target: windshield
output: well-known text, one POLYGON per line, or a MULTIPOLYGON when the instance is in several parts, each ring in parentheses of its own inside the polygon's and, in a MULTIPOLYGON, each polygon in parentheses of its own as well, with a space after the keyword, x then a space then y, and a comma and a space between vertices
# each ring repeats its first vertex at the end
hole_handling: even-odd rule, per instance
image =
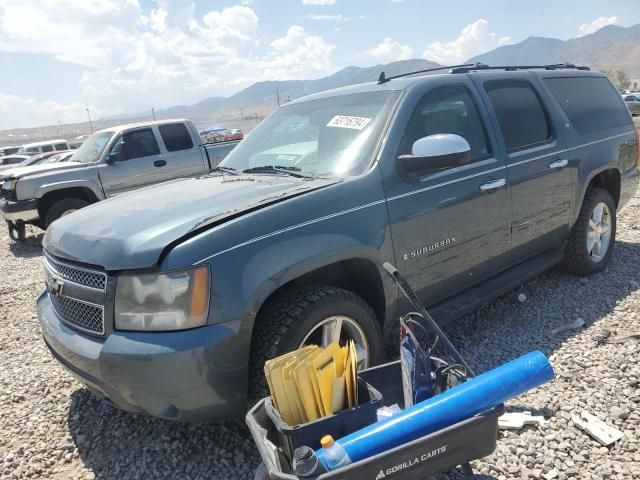
POLYGON ((83 163, 91 163, 97 161, 111 138, 114 134, 114 132, 106 131, 108 132, 99 132, 92 135, 84 141, 80 147, 74 152, 73 157, 68 160, 83 163))
POLYGON ((40 153, 40 151, 38 147, 30 147, 24 148, 26 147, 20 147, 17 153, 22 154, 29 154, 40 153))
POLYGON ((33 158, 29 158, 25 159, 18 164, 17 167, 22 167, 31 165, 33 162, 33 158))
POLYGON ((264 167, 276 167, 298 171, 304 174, 323 176, 346 176, 361 174, 369 163, 378 139, 399 93, 392 91, 379 91, 337 96, 288 105, 278 109, 253 130, 224 160, 221 166, 239 171, 264 167))
POLYGON ((38 162, 38 164, 46 164, 55 163, 63 161, 74 161, 70 158, 69 157, 73 154, 66 152, 65 153, 57 154, 38 162))

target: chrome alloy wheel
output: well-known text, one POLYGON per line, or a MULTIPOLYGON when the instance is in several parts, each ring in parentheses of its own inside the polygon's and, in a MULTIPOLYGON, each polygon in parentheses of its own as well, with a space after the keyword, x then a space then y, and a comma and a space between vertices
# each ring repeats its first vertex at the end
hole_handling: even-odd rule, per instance
POLYGON ((358 370, 368 368, 370 356, 369 347, 364 331, 358 323, 349 316, 335 315, 327 318, 318 323, 305 337, 301 343, 300 347, 307 345, 313 344, 325 347, 334 342, 338 342, 341 346, 345 346, 350 339, 354 342, 358 361, 358 370))
POLYGON ((606 255, 610 246, 612 226, 611 221, 611 213, 609 208, 604 202, 600 202, 594 207, 589 221, 587 233, 587 252, 594 263, 600 262, 606 255))

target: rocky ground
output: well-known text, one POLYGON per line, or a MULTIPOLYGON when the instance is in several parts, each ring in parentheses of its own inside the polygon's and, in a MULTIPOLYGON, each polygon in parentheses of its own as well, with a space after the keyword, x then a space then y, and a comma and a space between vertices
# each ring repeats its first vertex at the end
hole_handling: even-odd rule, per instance
MULTIPOLYGON (((474 369, 481 372, 537 348, 549 356, 557 375, 556 381, 508 403, 508 411, 527 410, 546 415, 549 423, 542 427, 527 426, 520 431, 501 434, 496 452, 488 458, 473 463, 476 470, 499 480, 514 478, 639 479, 640 471, 640 341, 632 339, 618 344, 610 340, 640 333, 640 195, 618 215, 618 238, 611 264, 606 271, 589 278, 578 278, 553 270, 492 303, 449 329, 450 335, 474 369), (570 416, 584 410, 624 432, 624 437, 606 449, 573 425, 570 416), (573 322, 582 318, 585 326, 554 334, 551 330, 573 322)), ((196 479, 250 478, 258 460, 246 428, 239 422, 221 426, 176 424, 125 413, 94 397, 59 366, 44 346, 36 319, 34 301, 43 285, 37 231, 32 231, 31 245, 20 245, 9 241, 5 228, 0 228, 0 478, 109 479, 165 478, 196 479)))

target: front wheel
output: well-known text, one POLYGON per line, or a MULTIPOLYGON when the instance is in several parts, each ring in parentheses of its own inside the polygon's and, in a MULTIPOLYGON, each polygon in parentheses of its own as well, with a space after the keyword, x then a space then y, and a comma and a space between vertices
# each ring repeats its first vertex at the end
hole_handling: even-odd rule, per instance
POLYGON ((251 404, 269 394, 264 373, 264 364, 267 360, 307 345, 314 344, 324 347, 333 342, 337 342, 343 347, 350 339, 354 342, 358 359, 358 368, 363 369, 378 363, 382 359, 381 336, 379 323, 371 307, 360 297, 349 291, 336 287, 321 285, 307 285, 278 295, 266 306, 258 319, 252 336, 249 396, 251 404))
POLYGON ((609 262, 612 253, 616 232, 616 205, 611 195, 607 190, 600 188, 589 188, 585 196, 581 210, 565 248, 564 268, 569 272, 580 275, 589 275, 604 270, 609 262))
POLYGON ((48 209, 45 220, 46 229, 56 220, 64 216, 89 205, 90 203, 82 199, 72 197, 59 200, 56 202, 48 209))

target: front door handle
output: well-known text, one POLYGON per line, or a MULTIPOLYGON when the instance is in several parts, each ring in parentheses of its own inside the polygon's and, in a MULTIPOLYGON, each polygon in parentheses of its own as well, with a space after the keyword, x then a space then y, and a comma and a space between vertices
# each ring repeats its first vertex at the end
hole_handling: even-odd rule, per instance
POLYGON ((558 169, 566 167, 568 164, 568 160, 566 159, 559 159, 552 162, 548 165, 549 169, 558 169))
POLYGON ((506 179, 502 178, 501 179, 491 180, 481 185, 480 186, 480 190, 484 192, 496 190, 506 185, 506 179))
POLYGON ((154 162, 154 166, 157 167, 161 167, 166 166, 166 160, 157 160, 155 161, 154 162))

